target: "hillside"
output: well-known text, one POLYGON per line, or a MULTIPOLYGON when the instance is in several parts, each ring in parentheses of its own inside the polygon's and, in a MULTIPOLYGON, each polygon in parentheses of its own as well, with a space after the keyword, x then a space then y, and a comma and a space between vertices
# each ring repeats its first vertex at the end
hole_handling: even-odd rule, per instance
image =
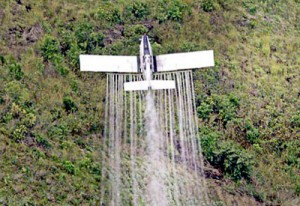
POLYGON ((195 92, 199 122, 199 134, 204 156, 209 196, 213 205, 300 205, 300 20, 300 0, 294 0, 203 0, 109 1, 7 0, 0 3, 0 205, 100 205, 99 189, 107 181, 101 177, 101 141, 104 125, 104 111, 106 75, 101 73, 83 73, 79 71, 79 54, 138 55, 139 37, 145 33, 148 33, 155 54, 213 49, 215 53, 216 67, 194 71, 195 92))

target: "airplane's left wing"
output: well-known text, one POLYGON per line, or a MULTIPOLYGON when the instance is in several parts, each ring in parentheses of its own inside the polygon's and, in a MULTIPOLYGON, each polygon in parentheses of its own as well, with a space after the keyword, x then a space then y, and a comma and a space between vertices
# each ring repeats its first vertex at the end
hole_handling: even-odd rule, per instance
POLYGON ((182 53, 167 54, 161 55, 156 56, 154 59, 156 63, 156 72, 160 72, 173 71, 189 69, 208 67, 213 67, 214 65, 214 55, 213 50, 209 50, 207 51, 201 51, 182 53))
POLYGON ((80 55, 80 69, 81 71, 104 72, 108 72, 129 73, 135 73, 139 72, 138 61, 138 57, 134 56, 116 56, 96 55, 80 55))

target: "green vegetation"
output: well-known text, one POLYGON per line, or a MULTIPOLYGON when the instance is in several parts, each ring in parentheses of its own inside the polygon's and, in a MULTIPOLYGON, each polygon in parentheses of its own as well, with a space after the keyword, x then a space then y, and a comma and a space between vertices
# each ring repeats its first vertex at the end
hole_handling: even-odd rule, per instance
POLYGON ((205 128, 202 129, 204 130, 200 132, 201 136, 201 144, 205 158, 214 166, 218 168, 226 174, 235 180, 239 180, 243 178, 248 180, 251 178, 253 165, 253 157, 244 149, 234 142, 229 140, 220 142, 220 133, 215 132, 205 128))
POLYGON ((215 184, 213 179, 208 179, 209 194, 216 206, 228 202, 228 194, 242 194, 268 205, 299 205, 300 187, 300 72, 300 38, 300 5, 299 0, 276 1, 272 0, 226 0, 126 1, 40 1, 27 0, 17 1, 0 1, 0 115, 0 205, 98 205, 100 201, 99 189, 106 181, 101 179, 101 133, 103 129, 103 115, 105 91, 105 74, 80 73, 78 55, 82 53, 137 55, 140 35, 148 32, 155 54, 211 49, 215 51, 216 67, 194 71, 194 77, 201 143, 207 168, 210 164, 222 174, 221 181, 225 181, 226 185, 215 184), (215 191, 219 189, 226 195, 219 197, 215 191))
POLYGON ((128 16, 126 17, 140 19, 145 19, 148 14, 149 16, 149 9, 146 3, 145 3, 141 1, 136 1, 138 2, 134 2, 131 4, 127 5, 126 9, 128 14, 128 16))
POLYGON ((203 0, 201 6, 203 10, 203 11, 207 12, 211 12, 215 10, 216 9, 215 2, 213 1, 208 0, 204 0, 204 2, 203 0))

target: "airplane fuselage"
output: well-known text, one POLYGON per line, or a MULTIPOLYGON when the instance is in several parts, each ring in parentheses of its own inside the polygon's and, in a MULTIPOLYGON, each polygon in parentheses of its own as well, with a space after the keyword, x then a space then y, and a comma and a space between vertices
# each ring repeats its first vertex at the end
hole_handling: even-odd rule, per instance
POLYGON ((149 39, 147 35, 144 35, 141 40, 140 49, 140 69, 143 74, 143 76, 144 80, 148 82, 148 89, 151 89, 151 83, 154 65, 153 64, 153 57, 151 45, 149 39))

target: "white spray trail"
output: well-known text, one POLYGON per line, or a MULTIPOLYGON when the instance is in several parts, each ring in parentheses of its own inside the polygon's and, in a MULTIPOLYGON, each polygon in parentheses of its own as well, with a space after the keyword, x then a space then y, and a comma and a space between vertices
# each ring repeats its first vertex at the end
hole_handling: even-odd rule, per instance
POLYGON ((165 184, 164 182, 166 174, 166 166, 163 153, 161 146, 161 142, 163 141, 163 137, 159 125, 159 119, 156 110, 154 101, 152 96, 151 91, 148 91, 146 98, 145 121, 146 133, 146 141, 148 149, 147 151, 148 159, 147 164, 148 170, 148 174, 150 175, 148 183, 146 192, 147 196, 147 204, 154 206, 167 206, 168 204, 166 193, 165 184))
POLYGON ((198 129, 193 79, 191 71, 154 75, 154 79, 163 80, 176 80, 176 89, 170 90, 123 92, 123 83, 130 81, 142 81, 142 75, 129 75, 107 74, 107 81, 105 116, 103 140, 102 163, 101 206, 145 205, 154 206, 182 206, 204 206, 209 204, 204 175, 200 141, 198 135, 198 129))

